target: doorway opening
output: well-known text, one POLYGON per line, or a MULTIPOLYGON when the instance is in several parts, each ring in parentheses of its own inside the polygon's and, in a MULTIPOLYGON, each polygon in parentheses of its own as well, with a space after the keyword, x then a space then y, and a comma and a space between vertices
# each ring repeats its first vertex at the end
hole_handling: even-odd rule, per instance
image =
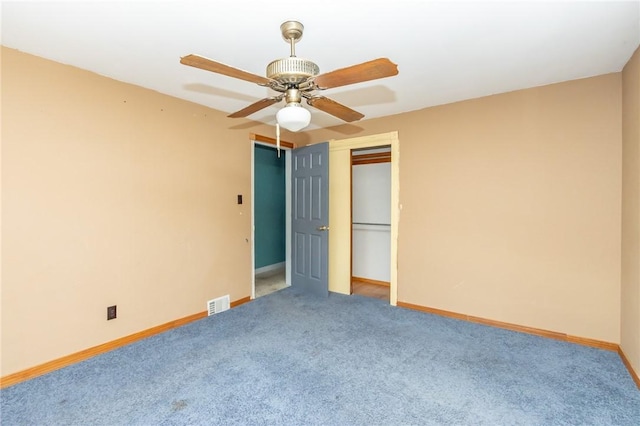
POLYGON ((290 247, 291 231, 290 222, 291 196, 290 183, 292 143, 282 142, 279 155, 273 139, 258 135, 251 135, 251 147, 252 227, 252 299, 266 295, 290 286, 290 247))

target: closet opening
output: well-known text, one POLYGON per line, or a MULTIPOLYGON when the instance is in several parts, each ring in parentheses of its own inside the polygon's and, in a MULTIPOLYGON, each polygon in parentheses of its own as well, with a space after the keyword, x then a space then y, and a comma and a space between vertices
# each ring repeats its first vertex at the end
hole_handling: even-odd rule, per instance
POLYGON ((390 271, 391 240, 391 146, 382 146, 373 148, 351 149, 351 294, 355 294, 390 301, 390 296, 391 270, 390 271))

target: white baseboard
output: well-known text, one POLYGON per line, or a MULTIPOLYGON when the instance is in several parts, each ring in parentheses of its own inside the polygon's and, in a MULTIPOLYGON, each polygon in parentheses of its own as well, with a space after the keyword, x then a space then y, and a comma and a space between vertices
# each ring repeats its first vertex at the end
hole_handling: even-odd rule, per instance
POLYGON ((270 272, 276 270, 285 268, 286 264, 286 262, 280 262, 274 264, 268 265, 255 269, 255 275, 258 275, 263 273, 270 272))

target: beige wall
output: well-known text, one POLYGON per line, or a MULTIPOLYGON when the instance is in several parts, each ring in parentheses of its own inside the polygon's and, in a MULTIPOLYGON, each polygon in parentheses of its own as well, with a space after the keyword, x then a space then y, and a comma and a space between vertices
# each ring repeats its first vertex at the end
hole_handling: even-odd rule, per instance
POLYGON ((249 131, 272 133, 267 126, 241 125, 242 131, 229 128, 244 123, 225 118, 220 112, 71 67, 2 48, 2 376, 142 330, 206 310, 206 301, 229 293, 232 301, 251 295, 250 210, 250 151, 249 131), (106 306, 118 305, 118 319, 106 322, 106 306), (245 205, 236 205, 236 194, 245 194, 245 205))
POLYGON ((623 98, 623 161, 622 202, 622 276, 621 299, 621 347, 636 373, 640 374, 640 49, 638 49, 624 68, 622 75, 623 98))
POLYGON ((398 253, 398 301, 616 343, 620 341, 621 113, 621 75, 618 73, 483 98, 312 132, 307 135, 307 143, 394 131, 399 131, 400 151, 400 201, 401 205, 398 253))
MULTIPOLYGON (((220 112, 66 66, 2 48, 2 376, 203 310, 207 299, 230 293, 232 301, 250 295, 250 205, 236 206, 236 194, 250 194, 250 131, 271 136, 272 128, 227 119, 220 112), (106 305, 118 304, 118 320, 106 322, 106 305)), ((622 77, 619 73, 484 98, 290 136, 303 143, 400 131, 400 204, 398 300, 411 303, 612 342, 620 342, 621 207, 622 145, 622 77)), ((637 328, 623 326, 623 333, 637 333, 637 328)))

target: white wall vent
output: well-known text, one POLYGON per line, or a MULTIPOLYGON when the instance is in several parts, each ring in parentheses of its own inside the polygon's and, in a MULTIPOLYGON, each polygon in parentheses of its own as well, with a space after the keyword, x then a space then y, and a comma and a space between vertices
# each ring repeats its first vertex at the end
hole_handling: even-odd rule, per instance
POLYGON ((207 301, 208 316, 222 312, 228 310, 230 307, 230 298, 228 294, 224 296, 207 301))

